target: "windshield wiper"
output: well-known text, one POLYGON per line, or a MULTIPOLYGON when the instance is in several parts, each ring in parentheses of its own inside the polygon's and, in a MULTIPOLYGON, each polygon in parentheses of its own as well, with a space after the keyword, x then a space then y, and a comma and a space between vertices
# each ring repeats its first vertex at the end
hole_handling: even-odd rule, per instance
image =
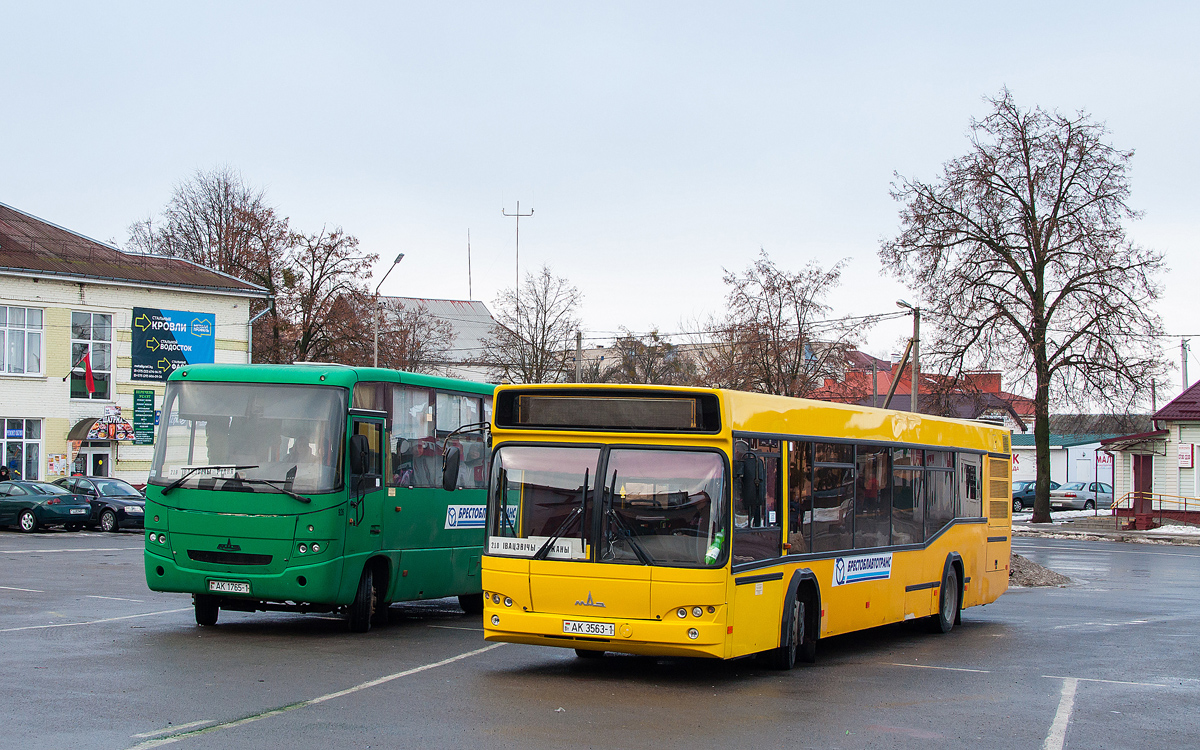
POLYGON ((606 517, 615 523, 621 532, 617 537, 626 540, 640 562, 645 565, 651 565, 653 562, 652 558, 637 539, 623 519, 613 506, 617 485, 617 471, 614 470, 611 490, 608 494, 606 509, 606 517))
POLYGON ((261 479, 240 479, 241 482, 248 484, 261 484, 275 489, 281 493, 304 503, 311 503, 311 498, 303 496, 277 484, 272 481, 261 479))
POLYGON ((208 466, 197 466, 188 468, 179 478, 161 490, 162 495, 167 494, 179 486, 194 473, 201 470, 218 469, 231 469, 235 471, 258 468, 258 465, 210 465, 208 466))
POLYGON ((561 523, 555 531, 539 549, 533 557, 533 559, 542 560, 548 555, 554 542, 556 542, 575 519, 583 515, 583 503, 586 497, 589 475, 589 470, 585 468, 585 475, 583 483, 581 486, 581 502, 580 507, 573 509, 561 523))

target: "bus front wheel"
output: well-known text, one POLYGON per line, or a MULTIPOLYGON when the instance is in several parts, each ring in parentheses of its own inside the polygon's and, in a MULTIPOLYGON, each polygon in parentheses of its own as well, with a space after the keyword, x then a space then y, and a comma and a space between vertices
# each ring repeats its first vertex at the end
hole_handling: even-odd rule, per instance
POLYGON ((212 626, 216 624, 219 616, 219 605, 216 597, 208 595, 194 595, 194 601, 195 617, 196 621, 199 626, 212 626))
POLYGON ((789 620, 785 626, 790 632, 784 634, 786 643, 775 649, 771 654, 771 664, 774 668, 782 670, 791 670, 795 665, 806 635, 804 622, 805 614, 805 604, 797 595, 792 602, 792 609, 789 620))
POLYGON ((354 599, 348 609, 347 625, 351 632, 365 633, 370 630, 372 618, 375 608, 376 594, 373 577, 373 571, 369 565, 364 570, 354 599))
POLYGON ((460 606, 466 615, 477 615, 482 613, 484 605, 482 593, 459 595, 458 599, 460 606))

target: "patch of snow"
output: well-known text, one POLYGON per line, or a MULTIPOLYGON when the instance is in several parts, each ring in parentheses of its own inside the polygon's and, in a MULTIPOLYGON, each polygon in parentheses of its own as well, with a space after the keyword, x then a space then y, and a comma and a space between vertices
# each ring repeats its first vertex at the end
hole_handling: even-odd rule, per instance
MULTIPOLYGON (((1093 510, 1074 510, 1052 511, 1051 518, 1053 522, 1060 522, 1070 519, 1097 516, 1105 518, 1112 519, 1111 511, 1104 509, 1098 513, 1093 510)), ((1032 510, 1027 512, 1014 513, 1011 519, 1015 522, 1029 522, 1033 515, 1032 510)))
POLYGON ((1200 527, 1179 525, 1164 525, 1151 531, 1157 533, 1166 533, 1197 536, 1200 536, 1200 527))

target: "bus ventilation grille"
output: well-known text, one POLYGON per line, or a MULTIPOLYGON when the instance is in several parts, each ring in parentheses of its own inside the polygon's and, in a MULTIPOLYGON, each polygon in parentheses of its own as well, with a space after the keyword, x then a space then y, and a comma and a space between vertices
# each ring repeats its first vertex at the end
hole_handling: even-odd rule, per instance
POLYGON ((1009 434, 1005 434, 1003 437, 1003 450, 1007 453, 1011 452, 1011 438, 1009 434))
POLYGON ((1009 506, 1008 502, 1001 500, 991 500, 989 503, 989 518, 996 519, 1002 519, 1007 517, 1007 510, 1009 506))
POLYGON ((272 561, 272 555, 234 553, 202 550, 188 550, 189 559, 199 562, 230 565, 254 565, 258 566, 267 565, 272 561))

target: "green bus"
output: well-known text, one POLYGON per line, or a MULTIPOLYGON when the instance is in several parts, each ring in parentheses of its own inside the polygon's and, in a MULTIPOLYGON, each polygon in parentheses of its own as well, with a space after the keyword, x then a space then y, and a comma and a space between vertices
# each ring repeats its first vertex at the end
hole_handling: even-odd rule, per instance
POLYGON ((485 429, 491 417, 493 385, 380 369, 300 362, 292 365, 190 365, 178 369, 168 378, 147 491, 145 522, 145 576, 151 590, 192 594, 198 625, 214 625, 221 610, 344 613, 350 629, 360 633, 385 620, 391 602, 456 596, 467 613, 481 612, 480 558, 484 541, 488 452, 485 429), (443 450, 452 458, 443 477, 443 450))

